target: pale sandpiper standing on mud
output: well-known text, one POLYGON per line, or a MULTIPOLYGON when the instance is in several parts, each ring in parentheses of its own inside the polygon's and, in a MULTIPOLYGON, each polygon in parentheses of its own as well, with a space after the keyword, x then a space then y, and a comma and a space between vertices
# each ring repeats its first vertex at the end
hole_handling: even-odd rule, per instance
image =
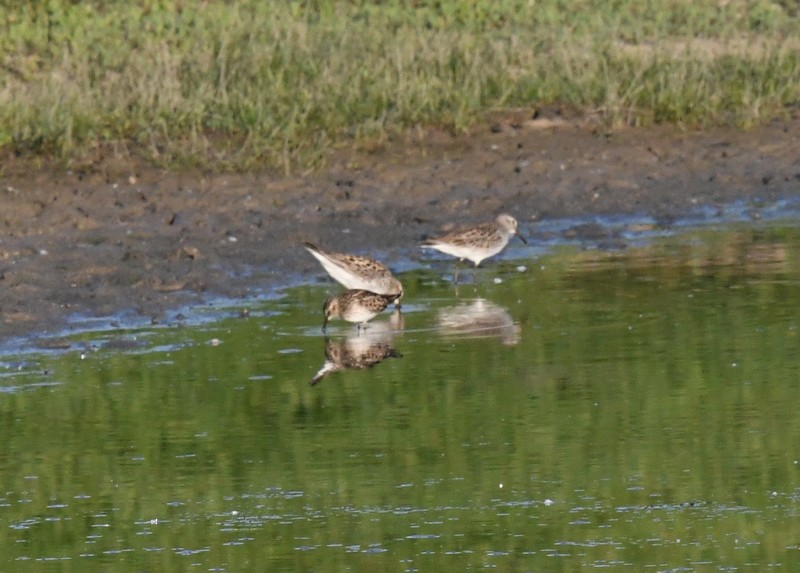
POLYGON ((527 244, 527 240, 519 233, 517 220, 509 214, 499 214, 493 222, 482 224, 469 228, 452 232, 444 236, 427 240, 422 244, 422 248, 432 248, 453 256, 460 260, 469 259, 477 267, 481 261, 497 254, 505 248, 511 237, 515 235, 527 244))
POLYGON ((339 318, 348 322, 356 323, 359 333, 367 322, 382 312, 391 303, 396 299, 396 295, 383 295, 360 289, 348 290, 325 301, 323 308, 324 318, 322 329, 325 333, 328 321, 334 318, 339 318))
POLYGON ((392 301, 398 308, 404 293, 402 285, 399 280, 395 278, 389 268, 375 260, 364 256, 323 251, 311 243, 305 242, 304 246, 321 264, 331 277, 348 289, 365 290, 381 295, 391 295, 395 297, 392 301))

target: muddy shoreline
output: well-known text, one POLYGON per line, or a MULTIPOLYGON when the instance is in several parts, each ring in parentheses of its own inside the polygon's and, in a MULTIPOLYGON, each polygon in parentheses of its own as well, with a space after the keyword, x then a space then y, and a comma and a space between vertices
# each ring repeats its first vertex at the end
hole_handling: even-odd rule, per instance
POLYGON ((69 328, 71 317, 125 316, 162 322, 167 311, 215 297, 245 299, 283 285, 322 275, 319 266, 301 247, 307 240, 335 250, 379 254, 389 263, 419 260, 418 241, 453 225, 485 220, 504 210, 516 216, 527 235, 537 241, 537 222, 555 218, 624 214, 650 216, 667 229, 677 219, 710 207, 712 211, 737 200, 749 203, 756 218, 760 207, 800 194, 800 119, 781 120, 747 131, 728 129, 683 132, 673 127, 635 128, 608 133, 582 121, 536 120, 508 117, 458 137, 432 131, 413 142, 391 142, 371 153, 341 154, 324 171, 307 175, 174 173, 152 168, 134 160, 102 159, 77 171, 51 170, 31 160, 5 159, 0 180, 0 347, 13 337, 46 335, 69 328))

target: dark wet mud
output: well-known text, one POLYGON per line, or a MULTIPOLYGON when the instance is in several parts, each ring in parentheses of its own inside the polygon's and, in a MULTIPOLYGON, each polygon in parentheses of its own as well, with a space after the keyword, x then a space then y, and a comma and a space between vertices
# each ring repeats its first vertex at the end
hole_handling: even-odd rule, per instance
POLYGON ((800 196, 800 119, 780 121, 748 131, 727 129, 687 133, 672 127, 605 132, 584 123, 507 117, 458 137, 432 132, 417 141, 393 141, 378 150, 332 157, 327 169, 308 175, 175 173, 152 168, 133 160, 103 160, 75 171, 54 170, 33 161, 5 159, 0 180, 0 345, 12 338, 69 329, 74 317, 114 317, 118 320, 165 320, 165 311, 217 297, 246 298, 323 274, 317 263, 302 249, 305 240, 331 249, 378 255, 390 264, 413 265, 423 255, 415 245, 427 236, 449 230, 454 225, 486 220, 503 211, 514 215, 531 241, 552 239, 546 221, 574 217, 576 225, 557 231, 567 238, 583 237, 601 242, 610 232, 593 216, 640 215, 667 229, 686 219, 712 217, 736 201, 755 219, 783 199, 800 196))

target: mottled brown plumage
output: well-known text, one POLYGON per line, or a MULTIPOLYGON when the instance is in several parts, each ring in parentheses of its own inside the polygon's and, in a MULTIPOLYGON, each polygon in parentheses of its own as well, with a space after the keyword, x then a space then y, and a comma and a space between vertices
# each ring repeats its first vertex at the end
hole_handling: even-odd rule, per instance
POLYGON ((325 301, 323 308, 324 318, 323 333, 330 319, 337 318, 357 324, 359 330, 370 320, 386 309, 388 305, 396 299, 396 295, 383 295, 360 289, 346 291, 325 301))
POLYGON ((364 256, 323 251, 311 243, 304 243, 304 247, 317 259, 330 276, 348 289, 357 290, 364 290, 383 295, 394 295, 394 301, 398 306, 403 294, 403 288, 401 282, 394 277, 389 268, 378 261, 364 256))

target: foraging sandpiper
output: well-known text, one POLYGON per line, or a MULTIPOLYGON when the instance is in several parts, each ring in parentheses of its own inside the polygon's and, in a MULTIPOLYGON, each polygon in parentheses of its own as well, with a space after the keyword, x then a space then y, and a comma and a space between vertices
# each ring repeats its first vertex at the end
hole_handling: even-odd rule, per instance
POLYGON ((325 333, 328 321, 333 318, 338 318, 358 325, 359 332, 367 322, 382 312, 391 303, 396 299, 396 295, 383 295, 360 289, 348 290, 325 301, 323 308, 324 318, 322 329, 325 333))

